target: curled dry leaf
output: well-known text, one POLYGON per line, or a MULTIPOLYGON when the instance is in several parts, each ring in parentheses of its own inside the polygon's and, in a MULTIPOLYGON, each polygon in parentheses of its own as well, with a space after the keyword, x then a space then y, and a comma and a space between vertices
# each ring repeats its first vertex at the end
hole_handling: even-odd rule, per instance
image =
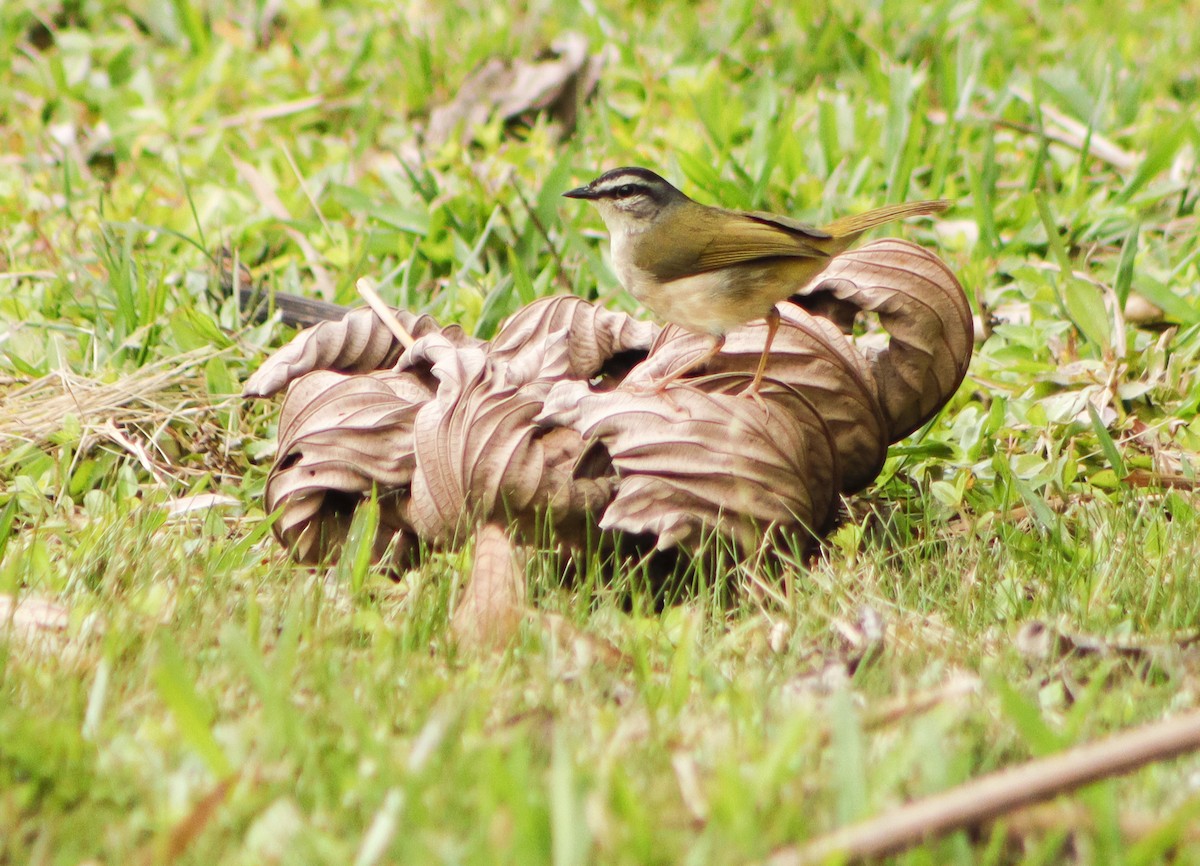
MULTIPOLYGON (((325 321, 299 334, 293 341, 270 357, 250 378, 243 387, 243 397, 263 397, 273 395, 304 374, 316 370, 322 370, 346 373, 367 373, 394 367, 404 348, 382 321, 366 306, 351 311, 339 320, 325 321)), ((441 328, 431 316, 398 311, 397 316, 406 330, 416 338, 435 332, 455 344, 463 346, 479 345, 480 341, 467 336, 457 325, 441 328)))
POLYGON ((660 329, 656 325, 583 302, 571 295, 546 299, 521 310, 510 318, 489 347, 489 356, 507 364, 509 381, 516 385, 538 379, 557 380, 565 377, 587 381, 600 377, 602 381, 594 384, 607 390, 621 380, 633 362, 644 359, 660 329))
POLYGON ((900 239, 885 239, 837 256, 804 295, 827 294, 860 312, 876 313, 890 340, 886 349, 865 351, 875 380, 875 386, 887 423, 887 438, 890 443, 909 435, 934 415, 957 389, 967 371, 973 348, 974 324, 969 305, 956 278, 943 261, 925 249, 900 239))
MULTIPOLYGON (((814 412, 832 438, 841 475, 832 492, 854 492, 871 483, 884 463, 887 447, 886 424, 866 359, 831 321, 813 315, 793 304, 780 306, 781 319, 761 393, 766 401, 785 400, 804 416, 814 412)), ((722 352, 709 364, 706 376, 693 380, 696 389, 739 392, 748 385, 758 364, 767 333, 765 322, 753 322, 729 334, 722 352)), ((711 339, 673 326, 665 329, 649 359, 629 375, 630 384, 645 388, 704 353, 711 345, 711 339)))
POLYGON ((375 488, 379 493, 382 528, 376 551, 381 556, 393 536, 398 565, 416 550, 417 536, 438 544, 459 540, 475 519, 498 513, 512 515, 533 531, 540 514, 549 514, 561 536, 585 538, 590 515, 612 498, 613 481, 585 455, 584 439, 571 429, 548 429, 532 424, 552 379, 571 370, 589 378, 603 376, 606 364, 625 355, 644 356, 656 328, 571 298, 550 298, 515 315, 489 350, 454 326, 440 331, 430 318, 401 313, 402 322, 419 339, 401 358, 399 345, 369 309, 354 311, 338 322, 323 323, 303 333, 264 364, 244 387, 247 395, 269 394, 289 386, 279 425, 279 449, 267 488, 267 510, 284 509, 274 531, 301 562, 320 562, 345 538, 356 502, 375 488))
POLYGON ((616 495, 600 522, 601 529, 654 534, 663 549, 684 542, 699 543, 703 529, 720 525, 737 544, 749 549, 767 529, 783 524, 822 530, 831 513, 838 490, 838 458, 830 432, 813 405, 796 393, 772 392, 761 401, 725 394, 707 393, 696 388, 671 389, 669 401, 652 392, 615 391, 593 394, 585 381, 566 381, 556 384, 548 396, 540 423, 576 429, 584 439, 604 445, 619 481, 616 495))
POLYGON ((612 485, 605 479, 576 477, 574 469, 585 447, 579 436, 556 440, 549 452, 544 441, 547 431, 534 425, 547 384, 538 378, 522 386, 507 383, 505 364, 496 362, 480 347, 461 349, 433 334, 417 342, 402 362, 429 365, 438 382, 437 394, 417 412, 412 438, 417 465, 412 487, 411 510, 412 523, 425 538, 438 543, 455 542, 479 519, 507 515, 533 529, 539 515, 547 514, 566 532, 568 523, 578 523, 609 497, 612 485))
POLYGON ((345 540, 356 505, 374 489, 379 491, 381 533, 376 540, 376 557, 382 556, 393 537, 398 564, 415 551, 417 540, 408 519, 408 495, 416 465, 412 432, 417 411, 434 393, 418 374, 381 371, 351 376, 329 371, 316 371, 294 381, 282 409, 279 427, 280 448, 267 486, 265 503, 268 511, 284 506, 274 532, 299 561, 313 563, 323 560, 345 540))
POLYGON ((596 529, 653 537, 658 546, 696 552, 706 529, 714 529, 741 549, 755 547, 768 532, 817 533, 830 525, 838 495, 869 485, 885 459, 887 445, 924 423, 953 394, 966 371, 973 345, 971 315, 956 279, 936 256, 907 242, 882 241, 834 259, 823 276, 780 307, 782 320, 758 398, 739 394, 753 375, 767 330, 759 323, 736 329, 711 365, 657 393, 653 383, 708 348, 708 340, 673 327, 662 329, 572 297, 546 298, 520 310, 488 344, 422 317, 399 313, 417 342, 405 353, 368 309, 313 328, 279 351, 247 382, 246 394, 264 396, 288 387, 281 417, 277 461, 267 484, 267 507, 283 509, 275 533, 302 561, 317 561, 332 552, 344 537, 354 504, 375 489, 382 507, 378 554, 390 544, 402 563, 415 551, 418 539, 432 546, 460 544, 478 526, 503 524, 528 540, 548 520, 562 544, 581 544, 596 529), (868 350, 848 334, 859 313, 875 313, 891 340, 884 349, 868 350))

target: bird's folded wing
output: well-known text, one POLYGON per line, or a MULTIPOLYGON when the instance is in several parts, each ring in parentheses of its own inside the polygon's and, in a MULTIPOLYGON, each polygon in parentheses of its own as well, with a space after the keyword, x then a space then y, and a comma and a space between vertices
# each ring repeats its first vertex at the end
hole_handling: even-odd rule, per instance
POLYGON ((762 211, 733 211, 738 215, 754 221, 776 227, 797 236, 814 240, 826 240, 832 237, 828 232, 819 227, 785 216, 762 211))
POLYGON ((826 258, 828 254, 817 245, 830 237, 818 229, 788 218, 764 213, 736 213, 730 217, 722 228, 701 251, 697 258, 697 269, 702 272, 765 258, 778 257, 826 258))

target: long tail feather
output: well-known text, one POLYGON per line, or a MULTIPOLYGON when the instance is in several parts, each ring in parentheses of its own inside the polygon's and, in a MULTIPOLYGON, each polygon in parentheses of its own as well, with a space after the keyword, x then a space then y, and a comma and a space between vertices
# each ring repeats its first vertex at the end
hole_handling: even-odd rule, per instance
POLYGON ((853 239, 871 228, 897 220, 909 217, 932 214, 943 211, 950 207, 952 202, 945 200, 928 200, 889 205, 851 216, 840 218, 822 227, 823 231, 837 238, 853 239))

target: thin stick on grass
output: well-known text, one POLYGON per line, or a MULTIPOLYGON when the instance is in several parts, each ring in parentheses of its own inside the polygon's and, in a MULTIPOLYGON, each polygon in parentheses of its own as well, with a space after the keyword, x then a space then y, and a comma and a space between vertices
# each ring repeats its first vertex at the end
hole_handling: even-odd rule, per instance
POLYGON ((367 278, 361 278, 356 281, 356 288, 359 294, 403 346, 408 349, 414 345, 414 338, 404 327, 395 315, 392 309, 383 301, 367 278))
MULTIPOLYGON (((967 119, 980 124, 987 124, 1032 136, 1043 136, 1048 140, 1082 153, 1086 142, 1088 155, 1103 162, 1120 171, 1134 171, 1142 155, 1124 150, 1094 130, 1088 139, 1086 126, 1053 110, 1043 102, 1040 107, 1045 123, 1040 127, 978 111, 971 111, 966 114, 967 119)), ((926 115, 930 122, 939 125, 949 122, 949 116, 944 110, 929 110, 926 115)))
POLYGON ((1125 150, 1095 130, 1056 109, 1045 102, 1036 100, 1031 92, 1018 88, 1013 88, 1013 94, 1032 107, 1036 105, 1038 111, 1056 127, 1046 136, 1052 139, 1082 152, 1085 146, 1091 155, 1106 162, 1121 171, 1134 171, 1142 156, 1125 150))
POLYGON ((948 833, 992 821, 1004 815, 1095 782, 1200 749, 1200 709, 1180 716, 1146 725, 1057 754, 983 776, 949 790, 905 805, 881 816, 835 831, 803 845, 778 850, 768 861, 769 866, 799 866, 822 863, 837 856, 842 863, 891 855, 948 833))

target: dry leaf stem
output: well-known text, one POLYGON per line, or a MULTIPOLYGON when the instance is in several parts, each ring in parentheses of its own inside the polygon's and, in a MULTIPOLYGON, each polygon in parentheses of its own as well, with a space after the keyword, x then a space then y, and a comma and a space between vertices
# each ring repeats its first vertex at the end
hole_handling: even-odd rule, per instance
POLYGON ((515 636, 525 611, 526 592, 525 569, 528 549, 513 542, 505 526, 493 521, 482 523, 476 530, 473 566, 462 596, 452 617, 451 628, 457 640, 467 645, 479 648, 502 648, 515 636))
POLYGON ((367 278, 360 278, 356 283, 356 289, 379 318, 406 349, 410 349, 415 341, 413 337, 399 321, 394 312, 381 298, 367 278))
POLYGON ((236 773, 220 781, 203 797, 194 806, 171 830, 165 839, 158 845, 150 844, 142 850, 140 862, 146 866, 155 863, 173 863, 179 860, 189 849, 200 834, 215 816, 235 784, 240 778, 236 773))

